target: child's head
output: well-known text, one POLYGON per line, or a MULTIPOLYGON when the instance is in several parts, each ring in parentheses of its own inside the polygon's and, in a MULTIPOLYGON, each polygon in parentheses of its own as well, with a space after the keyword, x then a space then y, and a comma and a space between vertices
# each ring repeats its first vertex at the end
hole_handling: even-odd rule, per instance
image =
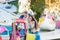
POLYGON ((25 19, 28 15, 28 12, 26 10, 24 13, 24 14, 25 19))
POLYGON ((34 21, 35 23, 34 28, 37 29, 38 28, 38 24, 35 20, 33 16, 30 15, 28 19, 29 22, 34 21))
POLYGON ((21 28, 19 26, 19 22, 18 24, 17 22, 18 26, 17 24, 15 27, 16 30, 20 30, 21 28))
POLYGON ((18 30, 17 24, 15 27, 16 31, 18 30))
POLYGON ((33 16, 30 15, 28 19, 29 22, 34 21, 34 20, 33 16))

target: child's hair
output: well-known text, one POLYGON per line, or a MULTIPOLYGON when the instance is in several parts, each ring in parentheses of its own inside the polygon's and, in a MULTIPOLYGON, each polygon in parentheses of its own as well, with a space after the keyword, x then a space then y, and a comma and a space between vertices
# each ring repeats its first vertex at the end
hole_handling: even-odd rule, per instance
POLYGON ((39 28, 38 27, 38 24, 35 18, 31 15, 28 17, 32 17, 32 21, 36 22, 35 23, 35 29, 39 28))
POLYGON ((18 30, 17 25, 15 26, 16 32, 18 30))
POLYGON ((25 11, 23 12, 26 14, 29 12, 25 11))

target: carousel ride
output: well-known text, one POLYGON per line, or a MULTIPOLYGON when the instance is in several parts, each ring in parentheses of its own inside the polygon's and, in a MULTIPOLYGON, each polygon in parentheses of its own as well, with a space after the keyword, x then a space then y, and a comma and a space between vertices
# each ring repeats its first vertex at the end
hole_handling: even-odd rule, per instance
MULTIPOLYGON (((60 15, 60 2, 59 1, 58 2, 57 1, 55 2, 55 1, 53 3, 51 3, 51 0, 50 1, 49 3, 46 4, 46 8, 44 9, 44 11, 43 11, 43 16, 39 19, 40 23, 41 24, 40 27, 41 27, 41 29, 45 29, 45 30, 53 30, 57 27, 59 28, 60 27, 60 21, 59 20, 60 20, 60 16, 59 15, 60 15), (53 19, 51 20, 51 18, 53 19), (44 24, 45 26, 43 26, 44 24), (46 20, 46 23, 45 20, 46 20), (47 6, 48 5, 48 6, 47 6), (50 16, 49 15, 50 15, 50 16), (51 16, 52 15, 52 16, 51 16), (47 17, 46 16, 47 16, 47 17), (50 17, 50 18, 49 18, 50 17), (54 19, 54 20, 53 20, 54 19), (50 21, 49 21, 50 20, 50 21), (50 25, 50 26, 49 26, 50 25)), ((48 2, 48 1, 47 1, 48 2)))

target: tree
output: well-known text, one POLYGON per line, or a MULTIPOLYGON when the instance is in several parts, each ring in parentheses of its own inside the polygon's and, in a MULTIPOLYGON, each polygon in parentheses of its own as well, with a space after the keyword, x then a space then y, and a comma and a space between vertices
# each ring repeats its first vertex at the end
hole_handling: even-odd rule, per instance
POLYGON ((38 21, 40 17, 40 16, 44 9, 45 5, 45 0, 31 0, 31 8, 35 13, 36 11, 35 17, 38 21))

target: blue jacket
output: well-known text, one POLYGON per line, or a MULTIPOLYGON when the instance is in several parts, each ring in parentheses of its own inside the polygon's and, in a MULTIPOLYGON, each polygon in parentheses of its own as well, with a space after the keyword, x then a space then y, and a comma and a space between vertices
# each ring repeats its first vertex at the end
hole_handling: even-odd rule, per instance
MULTIPOLYGON (((23 18, 25 16, 23 15, 22 15, 18 18, 23 18)), ((28 14, 29 16, 31 15, 29 14, 28 14)))

